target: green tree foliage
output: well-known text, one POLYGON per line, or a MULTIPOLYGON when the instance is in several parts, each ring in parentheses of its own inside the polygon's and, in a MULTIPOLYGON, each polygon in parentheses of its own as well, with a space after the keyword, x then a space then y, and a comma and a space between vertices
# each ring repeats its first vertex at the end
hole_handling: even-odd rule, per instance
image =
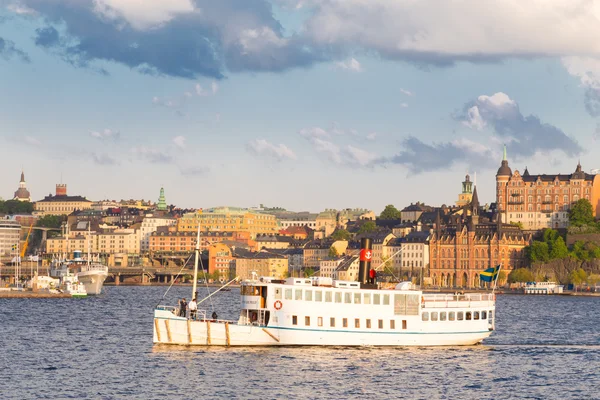
POLYGON ((569 212, 569 219, 570 225, 575 226, 581 226, 590 225, 594 223, 593 209, 591 203, 586 199, 580 199, 572 206, 569 212))
POLYGON ((31 214, 33 211, 33 203, 29 202, 24 202, 16 200, 10 200, 4 201, 0 200, 0 213, 7 214, 31 214))
POLYGON ((313 269, 309 267, 310 268, 305 268, 303 272, 304 272, 304 277, 308 278, 309 277, 313 276, 314 274, 315 273, 313 269))
POLYGON ((591 255, 589 250, 588 247, 585 242, 581 241, 577 241, 573 246, 573 247, 570 253, 571 257, 572 257, 578 260, 586 261, 590 260, 592 256, 591 255))
POLYGON ((545 262, 549 261, 550 256, 549 251, 549 247, 546 242, 534 241, 531 245, 526 247, 526 254, 530 262, 545 262))
POLYGON ((600 282, 600 275, 598 274, 590 274, 587 279, 587 281, 590 285, 595 286, 600 282))
POLYGON ((359 234, 372 232, 376 230, 378 228, 377 227, 374 221, 365 221, 360 227, 358 231, 359 234))
POLYGON ((550 258, 553 259, 560 259, 565 258, 569 256, 569 252, 567 247, 562 237, 558 236, 554 241, 551 246, 550 253, 550 258))
POLYGON ((523 223, 519 221, 520 222, 515 222, 511 221, 509 224, 513 226, 515 226, 522 230, 524 229, 523 223))
POLYGON ((569 273, 569 282, 573 284, 576 287, 580 285, 585 282, 587 278, 587 274, 582 268, 578 268, 569 273))
POLYGON ((351 235, 347 230, 343 229, 336 229, 331 236, 332 239, 337 240, 349 240, 351 237, 351 235))
POLYGON ((387 205, 380 215, 379 218, 383 220, 400 220, 401 218, 401 212, 394 206, 390 204, 391 205, 387 205))
POLYGON ((40 227, 55 228, 60 228, 63 222, 65 222, 67 218, 66 216, 56 215, 47 215, 38 219, 36 226, 40 227))
POLYGON ((529 269, 525 268, 520 268, 518 269, 512 270, 508 276, 508 283, 530 282, 534 281, 534 277, 532 273, 529 269))
POLYGON ((338 251, 337 250, 333 245, 332 247, 330 247, 328 255, 329 258, 334 259, 338 257, 339 255, 338 251))
POLYGON ((547 243, 547 244, 551 246, 554 241, 559 237, 559 232, 553 229, 545 229, 543 233, 543 241, 547 243))

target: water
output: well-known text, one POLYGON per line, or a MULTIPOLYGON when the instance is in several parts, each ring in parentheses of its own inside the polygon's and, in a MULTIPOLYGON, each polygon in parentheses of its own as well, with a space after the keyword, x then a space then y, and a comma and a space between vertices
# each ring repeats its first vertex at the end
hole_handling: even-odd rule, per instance
MULTIPOLYGON (((497 330, 482 346, 446 348, 220 348, 152 346, 152 310, 164 293, 164 287, 105 287, 104 295, 82 299, 0 299, 0 399, 155 399, 162 398, 202 399, 213 398, 265 399, 302 398, 511 399, 600 399, 600 328, 599 298, 555 296, 497 296, 497 330)), ((235 318, 239 296, 239 290, 214 295, 214 305, 221 318, 235 318)), ((190 297, 191 288, 175 287, 169 293, 166 300, 174 305, 178 297, 190 297)))

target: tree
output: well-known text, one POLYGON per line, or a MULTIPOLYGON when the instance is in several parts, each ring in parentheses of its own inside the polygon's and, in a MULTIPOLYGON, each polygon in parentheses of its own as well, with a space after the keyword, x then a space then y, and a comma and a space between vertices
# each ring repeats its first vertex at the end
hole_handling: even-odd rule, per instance
POLYGON ((600 275, 596 274, 590 274, 587 279, 587 282, 592 286, 596 286, 600 280, 600 275))
POLYGON ((573 284, 575 288, 575 291, 577 291, 577 286, 581 285, 582 283, 586 281, 587 277, 587 276, 586 272, 581 268, 580 268, 573 270, 569 275, 569 282, 573 284))
POLYGON ((315 272, 314 271, 312 268, 309 267, 304 269, 304 277, 308 278, 309 277, 313 276, 315 272))
POLYGON ((329 258, 334 259, 340 256, 337 250, 333 245, 332 247, 330 247, 328 255, 329 258))
POLYGON ((585 199, 579 199, 571 208, 569 212, 569 219, 570 225, 575 226, 582 226, 589 225, 594 223, 593 209, 591 204, 589 200, 585 199))
POLYGON ((526 247, 526 254, 530 262, 547 262, 549 259, 549 247, 547 243, 538 241, 534 241, 531 245, 526 247))
POLYGON ((63 222, 67 220, 67 216, 57 215, 45 215, 37 220, 36 226, 40 227, 55 228, 60 228, 63 222))
POLYGON ((0 200, 0 213, 7 214, 31 214, 33 211, 33 203, 28 202, 24 202, 17 200, 10 200, 4 201, 0 200))
POLYGON ((569 253, 568 249, 562 237, 560 236, 551 244, 550 257, 552 259, 560 259, 568 257, 569 253))
POLYGON ((391 205, 387 205, 380 215, 379 218, 383 220, 400 220, 401 218, 401 212, 394 206, 390 204, 391 205))
POLYGON ((524 227, 523 223, 519 221, 519 222, 510 221, 509 225, 515 226, 522 230, 524 229, 524 227))
POLYGON ((552 244, 559 236, 559 232, 553 229, 545 229, 543 233, 543 241, 549 245, 553 245, 552 244))
POLYGON ((576 259, 577 260, 583 261, 587 261, 591 259, 591 255, 589 250, 586 247, 586 243, 582 241, 578 241, 573 245, 571 253, 570 251, 570 256, 576 259))
POLYGON ((338 229, 332 233, 331 238, 335 240, 349 240, 351 237, 351 235, 347 230, 343 229, 338 229))
POLYGON ((358 231, 359 234, 372 232, 376 230, 378 228, 377 227, 374 221, 365 221, 360 227, 358 231))
POLYGON ((508 282, 511 283, 529 282, 534 281, 534 278, 532 272, 528 269, 524 268, 520 268, 514 270, 509 273, 508 278, 508 282))

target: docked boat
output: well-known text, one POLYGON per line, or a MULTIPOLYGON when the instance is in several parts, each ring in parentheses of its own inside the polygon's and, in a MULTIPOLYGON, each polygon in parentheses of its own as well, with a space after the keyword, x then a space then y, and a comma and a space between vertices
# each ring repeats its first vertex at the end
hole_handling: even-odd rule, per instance
MULTIPOLYGON (((359 282, 339 281, 315 278, 289 278, 282 280, 266 277, 252 279, 241 283, 241 310, 237 320, 231 321, 208 317, 206 310, 198 310, 197 316, 179 317, 175 307, 157 306, 154 312, 154 326, 153 343, 160 344, 215 346, 293 346, 297 345, 326 346, 443 346, 479 344, 494 331, 495 298, 493 293, 447 294, 427 294, 408 285, 399 284, 394 289, 381 289, 375 284, 367 283, 372 255, 371 240, 363 239, 361 243, 359 282)), ((197 270, 198 248, 196 254, 195 276, 197 270)))
POLYGON ((88 294, 93 295, 97 295, 101 294, 104 282, 108 275, 108 267, 104 265, 96 263, 88 263, 80 266, 80 269, 77 275, 78 280, 84 285, 86 290, 88 294))
POLYGON ((523 289, 525 294, 540 294, 544 295, 553 294, 558 294, 563 293, 564 285, 559 285, 555 282, 527 282, 526 286, 523 289))
POLYGON ((50 276, 59 279, 59 284, 51 292, 71 294, 74 297, 87 297, 87 292, 84 284, 79 281, 77 275, 71 271, 69 261, 60 261, 56 260, 51 265, 50 276))

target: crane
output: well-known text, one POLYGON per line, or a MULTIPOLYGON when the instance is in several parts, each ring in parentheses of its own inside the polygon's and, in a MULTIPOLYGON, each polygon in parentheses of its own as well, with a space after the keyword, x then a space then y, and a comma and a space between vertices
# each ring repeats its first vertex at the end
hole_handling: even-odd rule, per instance
POLYGON ((25 255, 28 245, 28 243, 33 226, 33 222, 30 226, 25 242, 21 250, 21 254, 20 255, 21 259, 24 259, 25 255))

